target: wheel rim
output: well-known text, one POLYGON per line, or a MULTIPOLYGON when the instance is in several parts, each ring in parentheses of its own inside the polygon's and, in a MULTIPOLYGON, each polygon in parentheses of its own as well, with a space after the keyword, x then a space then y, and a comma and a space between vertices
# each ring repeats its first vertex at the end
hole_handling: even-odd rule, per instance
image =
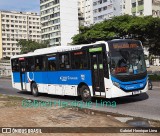
POLYGON ((90 96, 90 93, 88 89, 84 89, 83 91, 83 95, 86 99, 87 98, 90 96))

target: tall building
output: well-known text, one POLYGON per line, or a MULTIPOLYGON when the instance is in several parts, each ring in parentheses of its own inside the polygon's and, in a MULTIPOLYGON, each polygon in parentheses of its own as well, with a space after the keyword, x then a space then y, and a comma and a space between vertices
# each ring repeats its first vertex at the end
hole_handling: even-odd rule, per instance
POLYGON ((91 26, 89 25, 93 24, 93 18, 92 20, 93 16, 93 8, 92 10, 93 6, 93 0, 78 0, 78 10, 79 16, 81 20, 78 21, 80 21, 80 25, 87 26, 91 26))
POLYGON ((145 16, 152 15, 154 17, 160 17, 160 0, 130 0, 131 4, 131 13, 130 13, 131 15, 140 16, 145 16))
POLYGON ((42 40, 49 40, 50 42, 50 46, 57 46, 61 45, 64 46, 71 43, 72 41, 71 37, 72 38, 76 33, 77 35, 79 31, 78 14, 78 0, 40 0, 41 19, 42 29, 42 40))
POLYGON ((93 0, 93 23, 98 23, 102 21, 110 19, 115 16, 119 16, 125 14, 125 10, 126 4, 125 0, 93 0))
POLYGON ((39 42, 41 39, 41 33, 40 16, 35 13, 28 13, 18 12, 4 11, 0 11, 0 59, 4 57, 10 57, 14 55, 16 55, 20 53, 20 46, 17 41, 21 39, 33 40, 39 42))

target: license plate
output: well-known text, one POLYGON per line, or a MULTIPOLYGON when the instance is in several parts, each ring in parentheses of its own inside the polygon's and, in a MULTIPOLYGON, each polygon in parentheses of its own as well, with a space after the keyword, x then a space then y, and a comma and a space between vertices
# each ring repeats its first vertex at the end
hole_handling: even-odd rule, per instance
POLYGON ((140 91, 133 91, 133 95, 140 94, 140 91))

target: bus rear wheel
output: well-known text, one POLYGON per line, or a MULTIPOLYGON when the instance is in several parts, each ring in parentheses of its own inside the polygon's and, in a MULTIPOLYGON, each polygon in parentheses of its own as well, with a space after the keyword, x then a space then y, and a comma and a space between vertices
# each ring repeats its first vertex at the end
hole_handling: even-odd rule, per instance
POLYGON ((33 96, 36 96, 34 97, 38 96, 38 88, 36 83, 32 83, 31 88, 31 89, 33 96))
POLYGON ((84 102, 87 102, 91 101, 91 95, 89 87, 85 85, 83 85, 80 89, 80 93, 81 97, 84 102))

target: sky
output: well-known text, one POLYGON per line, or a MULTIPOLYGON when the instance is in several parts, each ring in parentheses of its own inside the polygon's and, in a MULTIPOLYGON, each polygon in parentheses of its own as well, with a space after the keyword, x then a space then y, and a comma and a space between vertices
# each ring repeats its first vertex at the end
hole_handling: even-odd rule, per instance
POLYGON ((16 11, 29 12, 30 11, 39 13, 40 11, 39 12, 40 8, 40 0, 0 0, 0 10, 3 10, 16 11))

